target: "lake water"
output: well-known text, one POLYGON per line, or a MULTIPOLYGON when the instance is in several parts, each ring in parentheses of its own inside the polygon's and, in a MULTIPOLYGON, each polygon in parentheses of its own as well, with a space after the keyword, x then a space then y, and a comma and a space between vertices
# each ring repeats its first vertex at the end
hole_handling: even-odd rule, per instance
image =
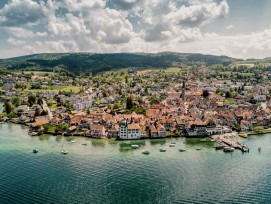
POLYGON ((50 136, 32 137, 28 136, 26 127, 13 124, 0 124, 0 204, 23 203, 27 204, 42 203, 81 203, 98 204, 102 203, 123 204, 135 203, 142 204, 152 203, 156 204, 173 203, 271 203, 271 135, 253 136, 246 140, 246 144, 250 147, 250 153, 244 154, 237 150, 231 154, 213 150, 213 143, 200 142, 195 139, 186 140, 185 138, 156 140, 143 140, 137 142, 141 147, 136 150, 130 150, 130 144, 108 140, 98 140, 83 138, 75 138, 76 143, 70 143, 71 138, 50 136), (140 152, 145 148, 150 150, 151 155, 144 155, 140 152), (61 154, 62 145, 70 152, 66 155, 61 154), (166 147, 167 152, 163 153, 159 152, 160 147, 166 147), (183 146, 188 150, 182 153, 177 150, 183 146), (176 147, 168 147, 172 141, 176 141, 176 147), (35 148, 39 149, 39 153, 33 154, 31 150, 35 148), (256 150, 260 145, 263 149, 260 153, 256 150), (196 151, 196 147, 201 147, 202 151, 196 151), (87 147, 81 144, 87 142, 87 147))

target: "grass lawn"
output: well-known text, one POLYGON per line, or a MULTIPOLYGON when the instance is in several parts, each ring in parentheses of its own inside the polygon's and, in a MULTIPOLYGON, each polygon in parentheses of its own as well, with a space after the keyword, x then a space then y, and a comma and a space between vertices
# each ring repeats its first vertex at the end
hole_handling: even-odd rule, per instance
POLYGON ((73 92, 79 92, 81 88, 82 87, 72 86, 47 86, 47 89, 25 89, 24 92, 35 92, 50 91, 69 91, 71 90, 73 92))

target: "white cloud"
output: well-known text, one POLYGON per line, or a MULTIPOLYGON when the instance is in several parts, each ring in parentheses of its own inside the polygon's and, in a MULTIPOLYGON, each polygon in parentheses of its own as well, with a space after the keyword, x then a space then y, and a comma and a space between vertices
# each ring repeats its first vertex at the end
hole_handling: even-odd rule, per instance
POLYGON ((39 5, 37 2, 30 0, 11 0, 10 2, 3 7, 0 11, 0 25, 7 26, 17 26, 26 24, 29 25, 38 24, 41 19, 45 18, 45 14, 44 11, 45 7, 43 2, 42 1, 39 5))
POLYGON ((234 26, 232 24, 227 26, 226 25, 226 29, 232 29, 234 26))
MULTIPOLYGON (((271 54, 271 29, 267 29, 260 32, 228 36, 212 32, 204 33, 202 27, 217 19, 226 18, 229 13, 229 6, 226 0, 219 1, 213 0, 106 0, 67 0, 63 1, 55 0, 38 1, 30 0, 12 0, 0 10, 0 30, 5 31, 5 39, 10 45, 16 45, 16 49, 12 46, 5 52, 0 51, 0 56, 21 55, 36 52, 76 52, 80 51, 99 52, 155 52, 166 51, 189 52, 198 52, 211 54, 228 55, 236 57, 256 57, 267 56, 271 54), (185 2, 185 4, 180 4, 180 2, 185 2)), ((231 30, 234 26, 230 24, 224 27, 231 30)))
POLYGON ((25 41, 17 40, 11 37, 9 38, 8 38, 7 42, 13 45, 22 45, 26 43, 25 41))
POLYGON ((2 27, 3 30, 9 34, 17 38, 22 38, 26 39, 28 38, 32 38, 34 37, 34 33, 30 30, 24 29, 25 28, 15 27, 2 27))

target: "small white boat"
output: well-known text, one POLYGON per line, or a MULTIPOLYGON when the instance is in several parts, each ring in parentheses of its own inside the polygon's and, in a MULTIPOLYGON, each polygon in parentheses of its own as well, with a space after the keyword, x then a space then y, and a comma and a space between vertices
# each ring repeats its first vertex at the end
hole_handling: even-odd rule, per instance
POLYGON ((223 151, 226 152, 233 152, 235 149, 236 148, 230 147, 224 147, 223 151))
POLYGON ((130 146, 134 149, 138 149, 139 147, 139 145, 132 145, 130 146))
POLYGON ((186 151, 186 149, 180 148, 179 151, 182 152, 186 151))
POLYGON ((148 150, 144 150, 143 149, 142 154, 148 154, 146 155, 150 154, 150 151, 148 150))
POLYGON ((62 144, 62 149, 61 153, 64 154, 68 154, 68 151, 63 149, 64 144, 63 146, 62 144))
POLYGON ((200 148, 196 148, 197 151, 200 151, 202 149, 200 148))
POLYGON ((68 154, 68 151, 66 150, 62 150, 61 153, 64 154, 68 154))
POLYGON ((244 147, 240 150, 243 152, 249 152, 249 148, 245 147, 244 147))
POLYGON ((38 149, 33 149, 32 153, 33 152, 34 153, 38 153, 38 149))
POLYGON ((171 147, 175 147, 175 145, 176 144, 172 143, 168 146, 171 147))
POLYGON ((70 143, 77 143, 75 142, 77 141, 74 140, 70 141, 70 143))
POLYGON ((164 148, 160 148, 160 152, 166 152, 166 149, 164 148))

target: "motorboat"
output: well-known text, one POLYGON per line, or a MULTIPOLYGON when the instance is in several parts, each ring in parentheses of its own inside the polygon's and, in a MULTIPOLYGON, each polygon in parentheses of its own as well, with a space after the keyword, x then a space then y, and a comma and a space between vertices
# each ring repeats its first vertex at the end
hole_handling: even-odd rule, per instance
POLYGON ((74 140, 70 141, 70 143, 77 143, 75 142, 77 141, 74 140))
POLYGON ((261 147, 259 147, 258 150, 258 152, 261 152, 261 147))
POLYGON ((164 148, 160 148, 160 152, 166 152, 166 149, 164 148))
POLYGON ((179 151, 182 152, 186 151, 186 149, 180 148, 179 151))
POLYGON ((200 151, 202 149, 200 148, 196 148, 197 151, 200 151))
POLYGON ((87 146, 87 144, 85 143, 81 144, 84 146, 87 146))
POLYGON ((64 144, 63 146, 62 144, 62 149, 61 153, 64 154, 68 154, 68 151, 63 149, 64 144))
POLYGON ((142 154, 146 154, 146 155, 150 154, 150 151, 148 150, 144 150, 143 149, 142 154))
POLYGON ((235 149, 236 148, 230 147, 224 147, 223 151, 226 152, 233 152, 235 149))
POLYGON ((130 146, 134 149, 138 149, 139 147, 139 145, 132 145, 130 146))
POLYGON ((171 147, 175 147, 175 145, 176 144, 172 143, 168 146, 171 147))
POLYGON ((64 154, 68 154, 68 151, 66 150, 62 150, 61 153, 64 154))
POLYGON ((34 153, 38 153, 38 149, 33 149, 32 153, 33 152, 34 153))
POLYGON ((249 148, 245 147, 244 147, 240 150, 243 152, 249 152, 249 148))

